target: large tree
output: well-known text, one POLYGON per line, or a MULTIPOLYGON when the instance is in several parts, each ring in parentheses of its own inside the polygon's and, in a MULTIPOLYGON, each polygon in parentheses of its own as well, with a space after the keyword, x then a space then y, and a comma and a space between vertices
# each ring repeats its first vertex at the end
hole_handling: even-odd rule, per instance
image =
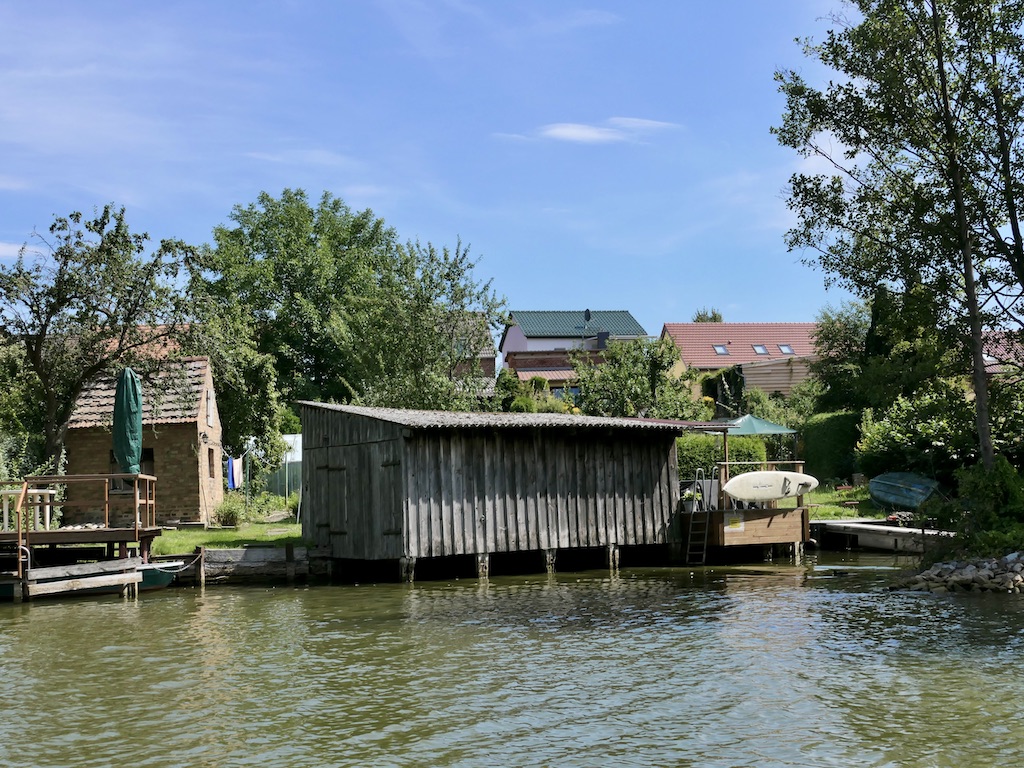
POLYGON ((639 339, 627 341, 611 341, 598 360, 584 350, 571 354, 578 390, 573 402, 585 415, 661 418, 701 420, 712 417, 712 410, 706 402, 692 395, 690 379, 673 374, 679 359, 679 352, 669 338, 639 339))
POLYGON ((793 70, 776 74, 788 102, 783 124, 774 130, 782 144, 828 163, 828 173, 798 173, 791 178, 790 203, 800 222, 788 235, 789 247, 812 250, 810 261, 866 300, 883 284, 898 294, 920 289, 929 293, 943 342, 964 350, 975 393, 976 426, 982 462, 991 467, 993 456, 985 365, 984 330, 1017 324, 1018 303, 1024 281, 1024 244, 1017 207, 1024 180, 1024 90, 1021 83, 1023 52, 1021 30, 1024 5, 1006 0, 857 0, 848 4, 849 17, 834 16, 835 27, 821 44, 806 44, 805 52, 842 76, 820 91, 793 70))
POLYGON ((453 250, 415 243, 400 244, 396 232, 369 210, 356 212, 327 192, 313 205, 302 190, 286 190, 277 198, 263 192, 255 203, 232 210, 231 224, 214 229, 214 245, 203 250, 192 281, 192 292, 220 313, 249 320, 240 342, 250 343, 255 354, 270 356, 285 403, 303 399, 413 407, 467 407, 476 395, 470 383, 478 353, 500 322, 501 301, 472 275, 476 264, 460 242, 453 250))
POLYGON ((67 425, 78 396, 86 385, 129 364, 145 370, 159 357, 180 348, 178 341, 191 316, 190 303, 177 284, 180 270, 192 250, 179 240, 164 240, 147 256, 148 235, 131 233, 122 209, 109 204, 89 218, 78 211, 56 219, 46 234, 35 234, 32 243, 23 247, 14 265, 0 266, 0 328, 7 343, 19 346, 28 372, 23 382, 29 399, 26 408, 38 408, 35 426, 43 431, 46 458, 54 463, 62 451, 67 425))

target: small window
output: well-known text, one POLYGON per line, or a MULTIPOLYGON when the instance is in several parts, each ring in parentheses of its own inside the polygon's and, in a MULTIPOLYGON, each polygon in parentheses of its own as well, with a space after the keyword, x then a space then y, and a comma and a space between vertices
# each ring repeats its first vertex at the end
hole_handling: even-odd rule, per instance
POLYGON ((790 355, 794 354, 793 347, 789 344, 779 344, 778 346, 781 353, 786 355, 790 355))
POLYGON ((717 355, 728 355, 729 351, 726 345, 720 344, 714 344, 713 347, 717 355))
POLYGON ((208 474, 209 478, 214 479, 216 476, 216 462, 215 453, 213 448, 208 448, 208 474))
POLYGON ((768 349, 766 345, 760 344, 753 344, 752 347, 754 351, 757 355, 768 355, 768 349))

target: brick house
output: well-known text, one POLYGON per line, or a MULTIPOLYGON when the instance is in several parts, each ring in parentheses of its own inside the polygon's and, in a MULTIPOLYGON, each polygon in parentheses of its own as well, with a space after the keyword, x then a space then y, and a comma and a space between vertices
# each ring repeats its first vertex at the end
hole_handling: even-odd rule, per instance
MULTIPOLYGON (((150 380, 143 380, 143 442, 142 473, 156 476, 156 512, 158 525, 176 521, 210 523, 216 509, 223 499, 222 431, 214 393, 211 368, 207 357, 194 357, 170 362, 150 380)), ((67 475, 119 473, 114 457, 111 431, 116 382, 111 378, 96 382, 81 393, 69 423, 66 439, 67 475)), ((70 484, 68 488, 68 501, 86 505, 65 507, 63 524, 94 521, 97 507, 86 506, 95 499, 96 491, 82 484, 70 484)), ((114 487, 111 492, 111 526, 130 524, 129 489, 114 487)))
POLYGON ((629 312, 624 310, 600 311, 581 310, 577 311, 512 311, 499 345, 504 367, 514 371, 521 381, 527 381, 535 377, 546 379, 552 391, 557 393, 572 381, 575 375, 569 356, 573 350, 584 350, 598 363, 601 359, 601 354, 610 340, 631 340, 647 337, 647 333, 629 312))
POLYGON ((667 323, 663 325, 662 337, 669 337, 680 353, 679 372, 694 368, 702 372, 711 372, 737 367, 742 374, 745 387, 761 389, 769 394, 777 392, 788 397, 795 385, 810 378, 810 363, 816 359, 814 340, 816 323, 667 323))

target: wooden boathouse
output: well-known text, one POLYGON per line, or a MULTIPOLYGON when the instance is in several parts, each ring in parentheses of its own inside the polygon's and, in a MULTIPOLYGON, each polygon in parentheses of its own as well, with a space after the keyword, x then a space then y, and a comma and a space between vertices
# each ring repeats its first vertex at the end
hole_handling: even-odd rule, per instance
POLYGON ((487 575, 491 554, 537 551, 537 570, 553 569, 557 550, 605 548, 610 567, 618 565, 619 547, 671 544, 670 531, 680 498, 675 438, 685 429, 712 425, 561 414, 443 412, 377 408, 303 402, 301 415, 303 434, 303 536, 336 561, 396 561, 404 578, 412 580, 417 560, 475 555, 478 575, 487 575))

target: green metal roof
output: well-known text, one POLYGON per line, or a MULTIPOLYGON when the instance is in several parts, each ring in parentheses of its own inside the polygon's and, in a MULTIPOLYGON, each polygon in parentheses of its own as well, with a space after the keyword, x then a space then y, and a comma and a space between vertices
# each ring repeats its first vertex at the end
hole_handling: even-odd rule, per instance
POLYGON ((599 332, 607 332, 612 336, 638 337, 648 335, 644 328, 635 320, 629 311, 621 310, 604 311, 598 310, 591 311, 591 318, 589 322, 584 320, 585 310, 576 311, 514 311, 510 313, 515 324, 519 325, 524 335, 529 338, 581 338, 590 337, 599 332))

